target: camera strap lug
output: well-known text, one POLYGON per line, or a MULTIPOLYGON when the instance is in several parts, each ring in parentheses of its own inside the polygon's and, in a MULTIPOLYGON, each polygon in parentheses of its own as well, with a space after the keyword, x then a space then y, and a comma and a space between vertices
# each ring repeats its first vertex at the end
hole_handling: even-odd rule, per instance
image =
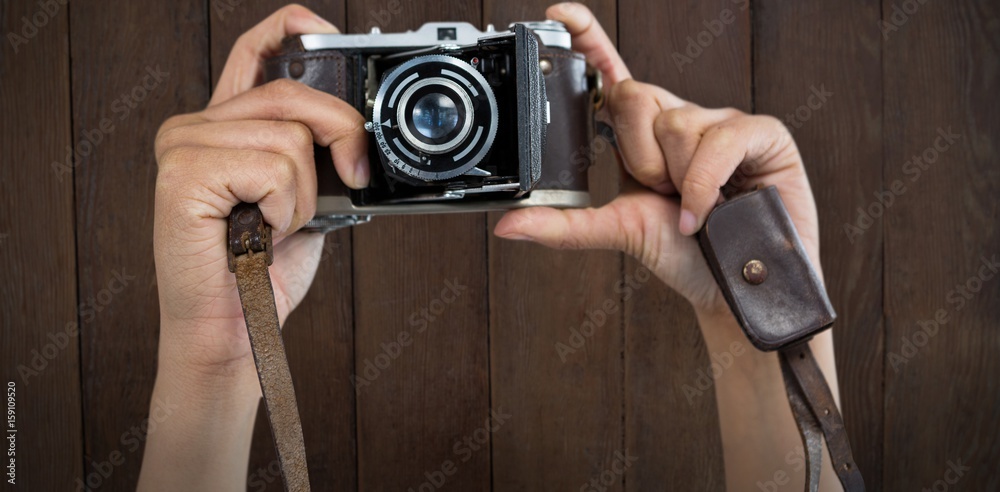
POLYGON ((330 215, 318 215, 311 220, 303 227, 303 231, 324 234, 340 229, 371 222, 372 215, 344 215, 332 214, 330 215))
POLYGON ((592 66, 588 64, 586 73, 587 77, 588 87, 590 91, 593 109, 596 113, 598 111, 604 106, 605 98, 602 73, 592 66))
POLYGON ((310 489, 302 429, 289 367, 282 340, 274 293, 268 268, 273 262, 271 228, 265 224, 261 211, 256 204, 242 203, 233 208, 228 221, 228 269, 234 273, 258 375, 286 491, 306 492, 310 489))

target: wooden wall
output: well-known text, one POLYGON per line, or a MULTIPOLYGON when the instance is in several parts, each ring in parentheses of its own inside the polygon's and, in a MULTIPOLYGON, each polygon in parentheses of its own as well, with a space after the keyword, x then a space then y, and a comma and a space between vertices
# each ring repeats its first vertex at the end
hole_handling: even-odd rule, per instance
MULTIPOLYGON (((726 106, 779 116, 792 128, 808 168, 821 215, 823 270, 840 319, 835 331, 844 413, 859 465, 871 490, 997 490, 1000 477, 1000 280, 987 265, 1000 258, 998 143, 1000 139, 1000 11, 993 1, 588 0, 636 76, 706 106, 726 106)), ((653 278, 625 296, 618 284, 642 274, 636 261, 611 252, 556 252, 491 236, 498 214, 387 218, 329 235, 319 273, 307 298, 286 324, 286 341, 302 410, 313 485, 318 490, 415 490, 450 461, 456 469, 442 487, 451 490, 580 490, 625 454, 639 458, 607 490, 723 490, 725 486, 715 400, 711 395, 689 402, 680 389, 710 363, 693 314, 681 299, 653 278), (554 348, 608 299, 617 307, 582 350, 562 360, 554 348), (413 343, 357 392, 349 378, 363 373, 401 332, 412 332, 413 343), (410 315, 437 302, 453 282, 465 289, 418 333, 410 315), (503 422, 493 433, 481 430, 492 411, 503 422)), ((0 25, 8 40, 0 52, 0 272, 0 371, 16 387, 17 484, 25 490, 130 490, 136 483, 155 368, 158 312, 151 244, 155 131, 167 116, 204 107, 235 37, 282 4, 281 0, 178 0, 166 2, 11 0, 0 5, 0 25), (142 84, 150 70, 161 74, 151 88, 142 84)), ((304 2, 347 32, 405 30, 433 20, 467 21, 480 26, 542 17, 547 2, 535 0, 318 0, 304 2)), ((264 416, 258 418, 248 489, 281 490, 264 416)), ((618 172, 607 150, 591 174, 596 199, 604 203, 617 193, 618 172)), ((758 490, 751 484, 728 484, 731 490, 758 490)), ((761 470, 762 483, 778 470, 761 470)))

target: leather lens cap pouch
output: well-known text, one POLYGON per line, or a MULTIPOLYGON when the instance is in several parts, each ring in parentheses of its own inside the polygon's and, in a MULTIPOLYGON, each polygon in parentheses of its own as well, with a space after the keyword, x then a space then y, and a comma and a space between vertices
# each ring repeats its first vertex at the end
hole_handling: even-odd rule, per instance
POLYGON ((770 186, 733 197, 719 205, 711 212, 698 236, 699 244, 711 270, 727 302, 741 327, 753 345, 763 351, 777 350, 809 338, 833 324, 836 316, 823 285, 809 259, 776 187, 770 186))

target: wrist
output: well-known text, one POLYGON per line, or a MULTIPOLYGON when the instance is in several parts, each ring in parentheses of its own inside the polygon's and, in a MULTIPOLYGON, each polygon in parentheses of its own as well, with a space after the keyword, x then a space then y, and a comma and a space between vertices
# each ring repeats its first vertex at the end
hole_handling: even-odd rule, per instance
POLYGON ((695 309, 696 317, 706 343, 707 348, 711 351, 727 350, 733 342, 750 344, 730 309, 712 311, 695 309))
POLYGON ((776 366, 777 360, 772 352, 762 352, 753 346, 730 311, 727 309, 722 312, 695 311, 709 357, 713 364, 723 361, 720 368, 726 371, 740 374, 740 376, 721 377, 718 383, 721 388, 732 384, 745 385, 752 381, 767 380, 771 370, 776 366))
POLYGON ((252 358, 238 359, 224 365, 205 365, 192 361, 185 346, 169 335, 171 327, 161 324, 161 338, 157 375, 150 405, 149 419, 151 423, 138 490, 174 490, 189 487, 189 480, 216 490, 222 490, 221 485, 231 485, 234 477, 246 477, 246 468, 260 393, 252 358), (155 421, 156 432, 151 426, 155 421))
POLYGON ((255 401, 260 397, 259 384, 246 330, 242 321, 213 320, 206 322, 182 322, 165 319, 161 322, 158 356, 157 385, 163 384, 173 388, 172 392, 196 399, 226 399, 237 398, 242 402, 255 401))

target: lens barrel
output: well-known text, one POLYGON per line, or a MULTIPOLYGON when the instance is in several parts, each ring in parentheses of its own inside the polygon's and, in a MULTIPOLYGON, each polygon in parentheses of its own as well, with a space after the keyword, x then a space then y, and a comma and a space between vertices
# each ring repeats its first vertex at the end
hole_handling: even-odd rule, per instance
POLYGON ((485 78, 468 62, 456 57, 444 55, 427 55, 408 60, 388 73, 379 87, 374 104, 372 125, 377 144, 388 164, 409 176, 427 181, 434 181, 452 178, 468 172, 487 156, 497 132, 498 118, 497 104, 492 90, 485 78))

